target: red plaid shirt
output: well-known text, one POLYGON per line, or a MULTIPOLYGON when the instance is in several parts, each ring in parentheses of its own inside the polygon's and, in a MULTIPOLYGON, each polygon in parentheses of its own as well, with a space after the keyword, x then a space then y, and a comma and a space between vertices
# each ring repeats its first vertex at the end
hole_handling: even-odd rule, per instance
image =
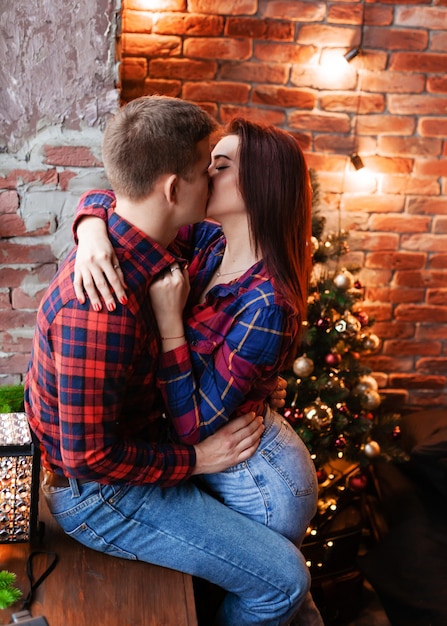
POLYGON ((25 393, 26 410, 31 427, 41 443, 43 465, 71 477, 92 479, 104 483, 157 483, 164 486, 174 485, 190 476, 195 463, 195 451, 191 445, 171 444, 166 434, 167 430, 155 384, 155 376, 159 354, 159 336, 147 295, 147 289, 154 276, 177 259, 113 212, 108 221, 109 235, 116 251, 128 286, 129 303, 110 312, 105 309, 99 313, 93 311, 88 302, 80 306, 73 289, 74 250, 63 264, 46 293, 39 308, 31 358, 26 378, 25 393))

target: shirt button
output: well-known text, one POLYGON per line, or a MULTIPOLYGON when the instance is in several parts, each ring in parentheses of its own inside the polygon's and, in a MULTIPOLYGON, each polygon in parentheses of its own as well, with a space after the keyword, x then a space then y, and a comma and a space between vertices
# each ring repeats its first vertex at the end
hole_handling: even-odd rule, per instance
POLYGON ((197 339, 196 341, 195 339, 191 341, 191 345, 192 345, 196 346, 198 342, 197 343, 197 339))

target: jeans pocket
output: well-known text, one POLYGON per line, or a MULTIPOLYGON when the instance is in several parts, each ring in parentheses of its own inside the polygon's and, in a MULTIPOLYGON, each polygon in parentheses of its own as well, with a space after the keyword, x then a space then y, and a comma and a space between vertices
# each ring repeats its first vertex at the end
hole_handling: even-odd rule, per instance
POLYGON ((113 556, 130 560, 137 560, 137 556, 134 554, 122 549, 99 535, 87 524, 83 522, 71 532, 67 532, 67 534, 80 543, 94 550, 113 556))
POLYGON ((306 496, 316 492, 317 486, 315 467, 309 452, 304 443, 287 422, 281 419, 281 425, 275 437, 259 450, 262 457, 277 473, 286 484, 295 496, 306 496))

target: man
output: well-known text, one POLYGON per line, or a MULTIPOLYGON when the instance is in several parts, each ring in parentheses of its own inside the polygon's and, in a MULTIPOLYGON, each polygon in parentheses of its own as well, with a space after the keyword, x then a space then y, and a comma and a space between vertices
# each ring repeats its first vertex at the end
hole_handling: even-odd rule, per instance
POLYGON ((192 477, 199 474, 219 472, 252 456, 263 430, 262 419, 250 414, 234 420, 211 437, 194 446, 170 443, 158 398, 154 380, 160 341, 147 294, 150 283, 160 272, 177 270, 182 260, 166 250, 181 226, 203 220, 208 194, 209 136, 215 125, 203 110, 185 101, 161 97, 136 99, 121 109, 107 127, 102 147, 105 169, 116 196, 116 207, 108 222, 109 233, 126 281, 128 299, 113 310, 93 311, 87 302, 80 304, 73 289, 74 251, 67 257, 40 304, 25 392, 26 409, 31 427, 41 444, 45 479, 42 487, 51 512, 66 532, 88 547, 123 558, 136 559, 180 570, 215 583, 228 591, 216 621, 220 625, 285 624, 292 618, 308 589, 298 586, 296 572, 303 566, 301 553, 283 537, 233 511, 199 489, 192 477))

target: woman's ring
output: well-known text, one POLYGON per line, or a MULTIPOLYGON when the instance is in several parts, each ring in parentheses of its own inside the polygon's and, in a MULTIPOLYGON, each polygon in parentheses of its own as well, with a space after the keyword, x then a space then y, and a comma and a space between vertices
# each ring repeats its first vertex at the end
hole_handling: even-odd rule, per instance
POLYGON ((119 265, 113 265, 113 269, 115 269, 115 270, 119 268, 119 265))
POLYGON ((182 269, 178 266, 175 267, 171 268, 170 267, 170 271, 171 273, 175 271, 176 270, 180 270, 182 269))

